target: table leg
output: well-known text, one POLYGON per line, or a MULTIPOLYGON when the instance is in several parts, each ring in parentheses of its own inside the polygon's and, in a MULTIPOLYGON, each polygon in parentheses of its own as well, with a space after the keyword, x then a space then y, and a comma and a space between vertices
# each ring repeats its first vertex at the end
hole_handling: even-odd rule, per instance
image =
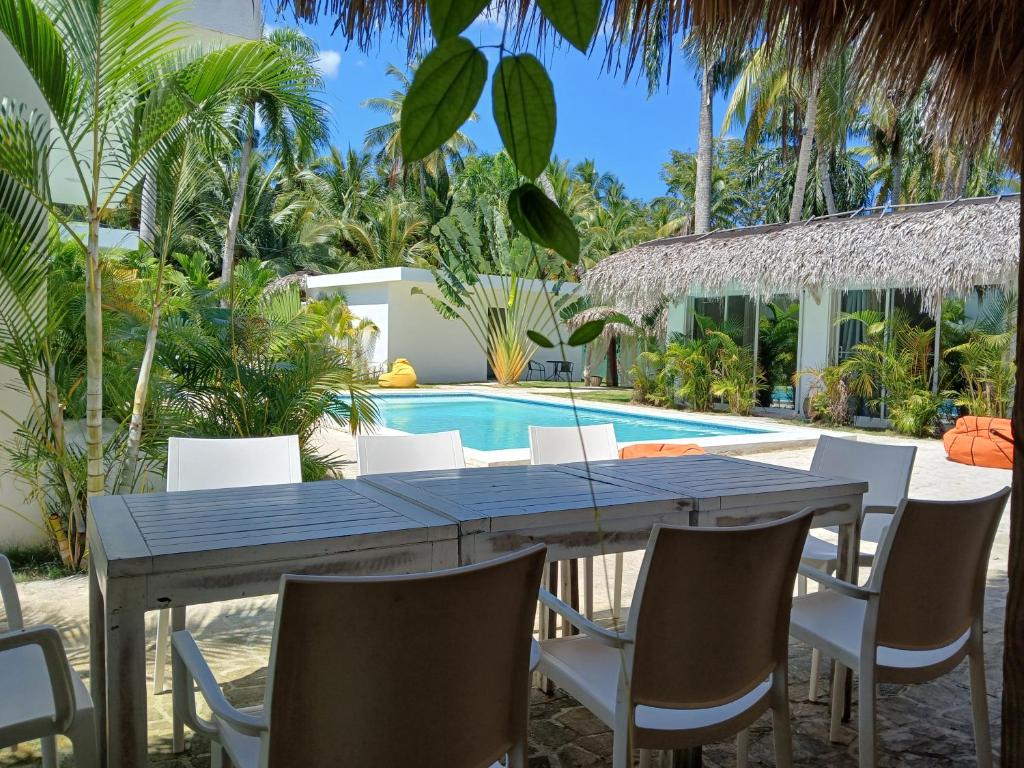
MULTIPOLYGON (((175 753, 181 753, 185 751, 184 724, 172 706, 172 751, 175 753)), ((171 609, 171 632, 183 631, 186 627, 186 610, 184 606, 176 606, 171 609)))
POLYGON ((105 619, 106 637, 106 718, 107 768, 133 768, 148 765, 148 705, 146 685, 146 642, 143 600, 144 582, 134 579, 112 579, 107 582, 105 619))
POLYGON ((669 765, 673 768, 701 768, 703 764, 702 759, 702 751, 701 747, 693 747, 695 748, 672 750, 669 754, 669 765))
POLYGON ((100 587, 98 574, 96 568, 90 566, 89 581, 90 660, 90 685, 93 702, 97 732, 97 749, 101 765, 106 763, 106 677, 105 630, 106 625, 103 593, 100 587))

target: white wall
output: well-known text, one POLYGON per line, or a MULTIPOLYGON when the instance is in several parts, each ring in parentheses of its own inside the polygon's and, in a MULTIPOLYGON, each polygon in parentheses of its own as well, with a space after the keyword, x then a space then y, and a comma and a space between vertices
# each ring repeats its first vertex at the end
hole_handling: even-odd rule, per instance
POLYGON ((401 281, 389 284, 390 307, 388 349, 390 361, 402 356, 410 361, 417 373, 418 380, 425 384, 478 382, 486 380, 487 367, 485 355, 471 333, 460 320, 448 320, 439 314, 425 295, 411 295, 411 289, 415 286, 432 295, 438 295, 433 284, 401 281))
MULTIPOLYGON (((820 292, 816 298, 810 291, 803 290, 800 300, 797 371, 825 367, 832 363, 832 351, 835 334, 834 327, 835 307, 837 295, 835 291, 826 290, 820 292)), ((796 393, 796 405, 798 412, 803 413, 803 400, 807 395, 814 381, 813 377, 805 375, 801 377, 796 393)))

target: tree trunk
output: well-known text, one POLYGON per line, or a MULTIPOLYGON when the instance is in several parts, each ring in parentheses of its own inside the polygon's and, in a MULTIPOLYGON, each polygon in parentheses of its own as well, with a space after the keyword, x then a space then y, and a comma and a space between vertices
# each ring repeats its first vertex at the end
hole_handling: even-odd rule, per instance
MULTIPOLYGON (((1004 635, 1002 721, 1001 742, 1001 765, 1005 768, 1013 768, 1024 764, 1024 570, 1024 477, 1024 365, 1019 364, 1024 358, 1024 270, 1018 270, 1016 337, 1016 353, 1017 365, 1012 421, 1014 445, 1008 567, 1008 587, 1004 635)), ((1020 214, 1020 230, 1024 233, 1024 205, 1020 214)))
POLYGON ((946 153, 943 168, 942 200, 948 200, 953 199, 956 195, 957 169, 956 156, 952 148, 948 148, 946 153))
POLYGON ((609 342, 607 357, 608 387, 619 387, 616 345, 617 337, 612 335, 609 342))
POLYGON ((89 212, 86 263, 86 305, 87 395, 86 402, 87 492, 89 496, 103 495, 104 491, 103 442, 102 426, 103 410, 103 342, 102 287, 99 247, 99 212, 93 204, 89 212))
POLYGON ((903 148, 902 145, 902 138, 897 132, 892 149, 891 170, 891 205, 896 206, 900 204, 902 199, 903 148))
POLYGON ((221 283, 225 287, 230 285, 234 265, 236 244, 242 208, 245 200, 248 172, 253 145, 254 117, 253 107, 249 106, 246 121, 245 134, 241 147, 238 183, 233 200, 223 247, 221 283))
POLYGON ((817 168, 828 215, 835 215, 837 211, 831 179, 828 153, 819 146, 817 153, 817 168))
POLYGON ((811 152, 814 141, 820 71, 816 68, 812 75, 808 95, 803 130, 801 136, 794 189, 789 218, 790 222, 800 221, 802 214, 808 176, 811 152))
POLYGON ((701 80, 698 143, 696 161, 696 172, 694 205, 695 217, 694 234, 706 233, 710 228, 713 152, 713 90, 714 64, 704 67, 701 80))
POLYGON ((143 357, 141 362, 135 390, 126 450, 126 463, 119 483, 121 492, 130 493, 134 488, 137 469, 142 430, 142 422, 146 406, 159 327, 161 308, 158 300, 154 305, 147 333, 143 357))
POLYGON ((965 196, 972 162, 972 154, 965 151, 962 156, 959 165, 956 180, 956 195, 959 197, 965 196))
POLYGON ((150 173, 145 176, 143 181, 140 210, 140 223, 139 234, 140 240, 151 246, 154 244, 156 236, 156 177, 150 173))

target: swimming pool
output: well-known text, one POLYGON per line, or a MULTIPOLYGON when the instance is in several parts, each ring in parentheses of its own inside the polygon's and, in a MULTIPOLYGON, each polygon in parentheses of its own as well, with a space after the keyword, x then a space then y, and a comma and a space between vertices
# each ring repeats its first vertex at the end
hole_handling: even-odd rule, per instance
MULTIPOLYGON (((466 394, 443 395, 375 395, 382 425, 388 429, 417 434, 459 429, 464 447, 481 451, 491 451, 529 448, 528 426, 576 426, 577 422, 571 405, 512 398, 466 394)), ((665 418, 577 404, 576 409, 580 425, 613 424, 618 442, 624 442, 764 434, 772 431, 713 423, 687 418, 665 418)))

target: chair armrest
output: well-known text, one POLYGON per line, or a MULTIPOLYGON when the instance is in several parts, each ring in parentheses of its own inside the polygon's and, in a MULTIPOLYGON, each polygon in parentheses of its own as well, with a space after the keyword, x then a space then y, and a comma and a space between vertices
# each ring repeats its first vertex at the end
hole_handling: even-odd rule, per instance
POLYGON ((172 655, 174 710, 194 731, 210 736, 217 735, 217 726, 198 717, 195 705, 194 689, 196 685, 212 712, 241 733, 257 737, 270 728, 265 718, 240 711, 228 702, 193 637, 188 631, 179 631, 172 634, 172 655))
POLYGON ((24 626, 20 603, 13 572, 9 561, 6 556, 0 554, 0 601, 3 605, 7 616, 8 631, 21 630, 24 626))
POLYGON ((607 629, 586 618, 570 606, 546 590, 539 589, 539 601, 560 616, 568 620, 570 624, 589 636, 601 643, 613 647, 620 648, 631 640, 622 633, 615 632, 607 629))
POLYGON ((800 564, 798 571, 799 575, 803 576, 820 584, 826 588, 856 599, 866 600, 870 597, 878 594, 877 590, 858 586, 834 577, 822 571, 805 564, 800 564))
POLYGON ((868 505, 863 507, 862 511, 864 515, 871 513, 885 514, 894 515, 898 509, 898 506, 882 505, 868 505))
MULTIPOLYGON (((22 647, 33 645, 38 646, 42 651, 50 683, 54 705, 54 720, 57 733, 67 733, 72 726, 76 710, 75 694, 72 673, 59 632, 51 625, 40 625, 27 629, 22 629, 0 634, 0 653, 22 647)), ((7 695, 17 696, 17 692, 9 692, 7 695)))

